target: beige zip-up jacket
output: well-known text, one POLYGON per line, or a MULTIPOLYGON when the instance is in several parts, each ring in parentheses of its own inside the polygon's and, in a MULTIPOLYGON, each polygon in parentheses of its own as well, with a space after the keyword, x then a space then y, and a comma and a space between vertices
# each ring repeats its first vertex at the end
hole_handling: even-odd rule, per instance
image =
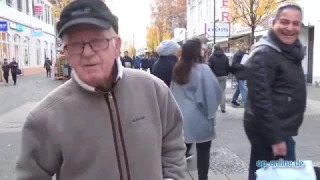
POLYGON ((142 71, 129 69, 122 69, 118 62, 118 81, 113 91, 104 94, 95 92, 93 88, 85 84, 74 73, 73 78, 55 90, 42 100, 29 114, 22 132, 22 150, 17 162, 17 180, 50 180, 56 174, 57 180, 161 180, 165 179, 172 180, 183 180, 185 168, 185 147, 183 135, 183 120, 179 109, 168 87, 159 79, 154 76, 142 71))

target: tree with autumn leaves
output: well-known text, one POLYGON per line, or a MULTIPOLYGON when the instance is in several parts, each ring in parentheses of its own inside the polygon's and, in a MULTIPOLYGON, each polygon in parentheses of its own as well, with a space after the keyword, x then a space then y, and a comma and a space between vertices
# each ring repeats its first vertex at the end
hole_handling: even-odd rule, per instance
POLYGON ((279 4, 278 0, 229 0, 229 3, 232 20, 235 23, 244 24, 250 27, 251 29, 251 44, 255 43, 254 42, 254 33, 257 27, 259 26, 274 14, 275 11, 279 4))
POLYGON ((165 39, 171 39, 173 34, 173 30, 176 28, 186 28, 186 0, 177 0, 173 1, 169 0, 153 0, 151 7, 151 20, 152 18, 151 26, 147 28, 147 35, 146 39, 149 50, 154 51, 157 46, 165 39))

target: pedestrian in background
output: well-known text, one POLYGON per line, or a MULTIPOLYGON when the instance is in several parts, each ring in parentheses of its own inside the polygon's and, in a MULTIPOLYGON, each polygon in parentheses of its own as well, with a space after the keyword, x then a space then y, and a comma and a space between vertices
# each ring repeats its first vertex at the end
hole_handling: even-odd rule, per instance
POLYGON ((145 54, 144 54, 141 61, 141 66, 142 70, 147 71, 149 67, 149 60, 147 55, 145 54))
POLYGON ((125 51, 124 53, 124 57, 122 59, 122 65, 127 68, 132 68, 133 66, 133 62, 131 57, 129 57, 128 52, 129 51, 125 51))
POLYGON ((9 79, 10 65, 7 60, 8 59, 4 59, 4 63, 2 65, 3 76, 6 82, 7 85, 9 83, 9 79))
POLYGON ((51 71, 52 61, 47 57, 46 57, 44 65, 45 70, 46 68, 46 73, 48 78, 51 78, 51 71))
POLYGON ((14 82, 14 85, 16 85, 17 81, 17 75, 20 74, 21 74, 19 67, 19 64, 17 63, 15 58, 12 58, 12 62, 10 63, 10 67, 12 78, 14 82))
POLYGON ((219 83, 222 90, 222 100, 220 106, 221 112, 224 113, 226 112, 225 97, 225 93, 227 78, 229 74, 230 69, 229 60, 228 58, 220 47, 219 45, 215 45, 214 48, 214 50, 208 61, 209 66, 217 78, 219 83))
POLYGON ((237 87, 232 98, 232 105, 235 107, 244 107, 244 106, 246 102, 246 96, 247 92, 246 88, 245 81, 247 77, 247 71, 245 67, 241 62, 242 59, 249 49, 249 45, 246 43, 242 43, 237 53, 234 55, 232 65, 232 71, 235 76, 237 80, 237 87), (241 96, 242 104, 240 104, 237 102, 240 94, 241 96))
POLYGON ((118 19, 102 0, 78 0, 70 2, 62 11, 57 26, 58 37, 63 39, 67 60, 73 68, 72 79, 68 81, 50 93, 29 112, 22 131, 22 142, 21 151, 16 166, 16 180, 49 180, 56 174, 56 179, 69 180, 185 180, 185 173, 186 163, 184 155, 186 150, 183 138, 183 119, 179 108, 170 90, 161 80, 146 72, 123 67, 119 58, 122 41, 118 34, 119 30, 118 19))
POLYGON ((152 74, 156 76, 165 82, 169 88, 171 82, 173 69, 175 64, 178 60, 177 55, 180 49, 180 45, 175 42, 176 41, 170 40, 163 40, 159 45, 156 50, 159 55, 159 59, 155 62, 152 68, 153 69, 152 74))
POLYGON ((216 111, 221 101, 221 89, 217 79, 207 64, 203 63, 201 41, 197 39, 189 40, 182 46, 182 53, 181 57, 174 67, 171 85, 170 88, 182 112, 184 120, 184 135, 187 148, 186 154, 186 158, 189 159, 193 156, 190 150, 193 143, 196 143, 197 155, 197 164, 199 180, 208 180, 208 174, 210 159, 210 149, 212 140, 216 137, 215 124, 216 111))
POLYGON ((259 168, 255 165, 258 160, 262 160, 267 161, 276 160, 280 158, 289 161, 296 161, 295 148, 295 142, 292 137, 298 135, 299 129, 303 121, 307 98, 306 86, 304 72, 302 66, 302 61, 305 55, 303 46, 298 38, 301 31, 302 23, 302 9, 296 5, 284 5, 278 9, 272 26, 267 35, 263 36, 254 46, 251 52, 246 66, 249 72, 248 81, 248 101, 245 108, 244 121, 245 132, 251 144, 251 149, 249 171, 249 180, 256 180, 255 172, 259 168))

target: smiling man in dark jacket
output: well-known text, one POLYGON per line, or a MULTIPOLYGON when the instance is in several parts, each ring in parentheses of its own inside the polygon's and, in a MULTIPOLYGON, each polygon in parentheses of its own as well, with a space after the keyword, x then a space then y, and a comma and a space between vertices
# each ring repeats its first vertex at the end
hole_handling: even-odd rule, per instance
POLYGON ((244 124, 247 135, 251 143, 251 151, 249 175, 249 180, 255 180, 256 162, 258 160, 263 160, 270 161, 281 157, 287 160, 295 160, 295 143, 292 137, 298 135, 298 131, 302 123, 306 105, 306 87, 303 69, 301 63, 304 57, 303 47, 298 38, 300 33, 302 22, 302 12, 301 8, 295 5, 286 5, 279 8, 271 30, 269 30, 268 34, 260 39, 250 53, 248 64, 249 69, 248 88, 248 100, 245 109, 244 124))
POLYGON ((216 76, 218 80, 223 93, 222 96, 222 100, 220 106, 222 113, 224 113, 226 112, 225 99, 225 93, 227 77, 229 73, 230 68, 229 64, 229 60, 228 58, 220 47, 219 45, 215 45, 213 53, 210 57, 208 62, 209 66, 213 72, 216 76))

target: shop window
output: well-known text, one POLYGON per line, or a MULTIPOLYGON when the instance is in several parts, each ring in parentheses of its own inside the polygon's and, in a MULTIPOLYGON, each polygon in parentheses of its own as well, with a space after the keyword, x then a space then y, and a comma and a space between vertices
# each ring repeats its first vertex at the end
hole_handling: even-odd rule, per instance
POLYGON ((24 40, 23 56, 24 65, 26 66, 30 65, 29 57, 30 47, 30 39, 27 37, 25 37, 24 40))
POLYGON ((1 57, 0 61, 3 62, 4 60, 5 59, 10 60, 10 49, 9 42, 10 44, 9 38, 10 40, 10 35, 8 33, 4 32, 0 32, 0 59, 1 57))
POLYGON ((6 0, 6 4, 9 6, 12 6, 12 0, 6 0))
POLYGON ((13 51, 14 49, 13 57, 11 58, 15 58, 20 65, 21 63, 20 64, 21 60, 21 42, 20 42, 21 40, 19 35, 15 34, 13 37, 13 51))
POLYGON ((22 0, 17 0, 17 9, 20 11, 24 10, 23 9, 22 0))
POLYGON ((40 65, 41 59, 41 42, 38 38, 37 40, 36 45, 36 61, 37 65, 40 65))

